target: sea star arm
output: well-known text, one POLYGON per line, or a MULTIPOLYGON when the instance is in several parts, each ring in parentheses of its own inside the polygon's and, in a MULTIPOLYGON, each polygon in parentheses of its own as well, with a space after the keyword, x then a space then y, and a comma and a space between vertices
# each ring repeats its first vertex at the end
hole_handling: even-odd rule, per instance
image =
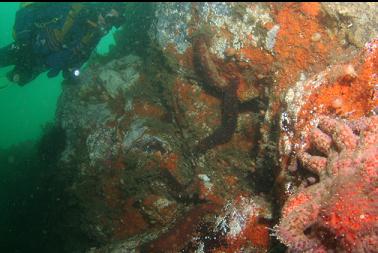
POLYGON ((311 137, 310 135, 311 141, 311 145, 314 146, 315 149, 319 151, 323 154, 327 156, 329 155, 331 149, 332 139, 331 137, 323 132, 318 128, 314 128, 311 132, 311 137))
POLYGON ((325 133, 330 135, 339 151, 348 150, 353 150, 356 148, 358 141, 358 137, 353 133, 352 129, 342 122, 338 120, 327 117, 322 117, 320 120, 318 127, 325 133))
POLYGON ((315 223, 316 223, 319 210, 320 196, 315 187, 307 188, 306 192, 300 192, 292 198, 288 200, 283 209, 284 216, 285 218, 280 221, 279 225, 275 227, 275 231, 278 238, 290 248, 291 252, 314 252, 316 249, 319 253, 323 249, 320 242, 315 238, 310 238, 305 234, 305 230, 315 223))
POLYGON ((232 138, 237 126, 237 119, 239 111, 239 103, 237 95, 238 78, 233 78, 230 82, 221 76, 217 68, 210 55, 206 44, 206 40, 201 35, 194 39, 194 61, 197 72, 200 76, 206 89, 212 91, 220 96, 222 102, 221 106, 222 112, 221 116, 222 118, 222 124, 210 135, 201 140, 195 149, 196 152, 203 153, 217 145, 227 143, 232 138))
POLYGON ((319 175, 325 171, 326 170, 327 160, 325 157, 317 156, 310 155, 309 153, 305 152, 299 152, 297 155, 298 160, 299 160, 304 167, 308 170, 318 175, 319 175))

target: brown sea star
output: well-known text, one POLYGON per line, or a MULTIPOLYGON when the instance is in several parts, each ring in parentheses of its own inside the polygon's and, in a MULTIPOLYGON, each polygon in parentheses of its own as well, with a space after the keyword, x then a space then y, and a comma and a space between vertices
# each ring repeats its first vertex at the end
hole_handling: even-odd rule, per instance
POLYGON ((326 252, 333 249, 337 252, 376 252, 378 245, 378 116, 372 116, 363 120, 357 125, 361 127, 355 129, 359 136, 354 133, 351 127, 341 121, 327 117, 321 118, 318 127, 313 130, 310 137, 311 149, 307 149, 298 153, 297 157, 305 169, 309 170, 319 176, 319 182, 300 190, 289 198, 283 208, 281 221, 276 227, 277 238, 289 247, 290 252, 326 252), (323 156, 309 154, 309 150, 324 154, 323 156))
POLYGON ((219 72, 216 65, 212 59, 207 46, 205 37, 200 35, 193 39, 194 62, 197 74, 200 76, 201 83, 205 91, 221 100, 221 112, 222 122, 220 126, 210 135, 201 140, 195 148, 195 152, 199 153, 203 153, 212 148, 220 144, 223 144, 229 142, 235 132, 237 125, 237 119, 242 107, 247 107, 251 110, 258 112, 261 104, 256 98, 246 103, 241 103, 238 98, 237 91, 240 77, 231 74, 230 80, 222 76, 219 72))

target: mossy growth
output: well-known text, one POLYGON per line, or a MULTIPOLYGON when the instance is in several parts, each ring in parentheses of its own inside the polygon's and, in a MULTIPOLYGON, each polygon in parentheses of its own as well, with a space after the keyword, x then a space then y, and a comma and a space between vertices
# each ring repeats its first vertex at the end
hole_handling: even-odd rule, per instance
POLYGON ((151 40, 147 48, 141 56, 143 61, 141 72, 141 77, 139 85, 136 85, 130 88, 128 92, 130 96, 137 100, 146 101, 164 108, 166 113, 166 122, 172 123, 172 111, 173 88, 177 75, 177 71, 179 67, 178 63, 175 57, 167 52, 164 52, 156 42, 152 41, 151 40))
POLYGON ((275 180, 279 172, 278 155, 278 142, 280 130, 278 118, 272 122, 270 129, 269 140, 263 143, 260 143, 259 150, 256 160, 256 169, 252 176, 253 177, 254 187, 257 192, 261 192, 269 194, 272 194, 273 192, 275 180))
POLYGON ((246 13, 247 13, 248 3, 236 3, 232 5, 231 10, 231 15, 234 19, 238 19, 242 20, 246 13))
POLYGON ((167 108, 167 112, 171 111, 170 105, 172 89, 179 65, 175 57, 162 49, 156 41, 151 40, 151 36, 148 33, 155 17, 155 13, 156 3, 137 3, 127 3, 127 10, 126 19, 124 25, 114 34, 116 45, 104 56, 96 56, 91 59, 91 64, 105 64, 110 61, 119 58, 132 54, 137 55, 143 59, 142 69, 140 71, 142 75, 140 84, 130 88, 127 96, 137 99, 147 100, 167 108))

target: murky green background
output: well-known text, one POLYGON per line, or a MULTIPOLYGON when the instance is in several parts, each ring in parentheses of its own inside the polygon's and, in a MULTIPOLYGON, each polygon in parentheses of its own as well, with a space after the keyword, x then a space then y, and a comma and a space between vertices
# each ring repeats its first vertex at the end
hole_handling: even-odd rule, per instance
MULTIPOLYGON (((45 123, 53 121, 56 108, 57 99, 61 91, 61 84, 62 78, 61 76, 50 79, 46 77, 45 73, 42 74, 32 82, 23 87, 8 82, 5 75, 12 67, 8 67, 0 69, 0 87, 9 84, 8 88, 0 89, 0 148, 5 148, 17 143, 29 140, 36 140, 42 133, 41 128, 45 123)), ((16 12, 20 4, 19 2, 0 3, 0 48, 12 42, 12 30, 16 12)), ((113 37, 111 31, 100 43, 97 49, 98 53, 106 53, 110 44, 113 43, 113 37)))
MULTIPOLYGON (((4 75, 14 67, 9 67, 0 69, 0 87, 8 85, 5 89, 0 89, 0 237, 0 252, 18 253, 25 252, 29 253, 56 252, 72 252, 71 248, 79 248, 87 242, 78 231, 61 231, 62 234, 68 234, 72 240, 73 244, 67 242, 49 230, 64 216, 64 200, 61 201, 65 187, 64 182, 54 176, 55 166, 54 154, 58 154, 64 140, 60 135, 42 128, 47 123, 54 122, 57 103, 61 90, 62 76, 48 79, 44 73, 32 82, 23 87, 9 82, 4 75), (43 133, 44 138, 40 139, 43 133)), ((0 3, 0 47, 4 47, 13 41, 12 32, 16 12, 20 6, 20 2, 10 2, 8 3, 0 3)), ((113 31, 103 38, 97 48, 97 53, 104 54, 108 51, 110 44, 114 44, 113 31)))

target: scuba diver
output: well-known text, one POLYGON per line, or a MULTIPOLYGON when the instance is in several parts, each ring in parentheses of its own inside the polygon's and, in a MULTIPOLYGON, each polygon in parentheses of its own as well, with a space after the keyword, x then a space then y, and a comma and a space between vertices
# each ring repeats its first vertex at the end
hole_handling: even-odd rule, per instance
POLYGON ((124 23, 125 4, 120 2, 96 3, 77 3, 73 2, 69 3, 58 2, 54 3, 38 2, 21 3, 21 8, 17 11, 13 32, 14 42, 0 49, 0 67, 4 67, 14 65, 14 69, 7 73, 7 79, 20 85, 25 85, 34 79, 43 72, 48 71, 47 76, 51 78, 57 76, 62 70, 64 79, 70 79, 74 80, 79 74, 79 69, 88 59, 102 37, 108 33, 114 27, 118 28, 124 23))

